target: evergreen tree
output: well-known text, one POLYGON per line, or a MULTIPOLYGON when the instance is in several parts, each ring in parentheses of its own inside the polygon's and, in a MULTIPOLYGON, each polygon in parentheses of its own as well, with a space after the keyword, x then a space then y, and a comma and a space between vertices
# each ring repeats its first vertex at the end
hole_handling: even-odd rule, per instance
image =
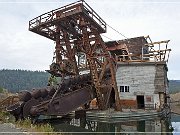
POLYGON ((49 73, 44 72, 40 71, 35 71, 19 70, 10 70, 2 69, 4 70, 0 70, 0 86, 1 86, 6 89, 7 89, 12 92, 16 92, 22 90, 30 90, 34 88, 46 87, 45 86, 47 85, 48 81, 49 73))
POLYGON ((0 93, 4 92, 3 91, 3 89, 0 85, 0 93))

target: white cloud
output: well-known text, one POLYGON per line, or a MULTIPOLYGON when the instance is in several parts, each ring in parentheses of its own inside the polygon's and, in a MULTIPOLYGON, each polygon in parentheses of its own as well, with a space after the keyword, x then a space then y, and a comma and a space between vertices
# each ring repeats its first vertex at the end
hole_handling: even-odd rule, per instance
POLYGON ((172 122, 172 126, 174 129, 173 134, 178 134, 180 133, 180 122, 172 122), (177 133, 177 132, 178 132, 179 133, 177 133))
MULTIPOLYGON (((156 0, 147 1, 143 0, 139 0, 135 1, 131 0, 123 1, 125 0, 112 0, 114 1, 106 0, 103 1, 99 0, 96 1, 92 0, 87 0, 87 2, 106 22, 114 28, 122 33, 129 38, 134 37, 146 35, 150 35, 153 41, 163 40, 170 39, 169 47, 172 48, 172 52, 170 55, 170 60, 168 64, 169 68, 169 79, 180 79, 177 75, 180 74, 180 66, 179 62, 180 52, 180 47, 178 44, 180 41, 179 35, 180 23, 180 1, 156 0)), ((52 60, 54 48, 54 43, 50 40, 28 31, 28 21, 39 15, 56 8, 63 6, 75 1, 73 0, 64 1, 49 0, 31 0, 33 1, 18 0, 14 1, 10 0, 0 0, 0 16, 1 20, 0 39, 0 47, 1 51, 0 56, 0 69, 4 68, 8 68, 12 69, 15 68, 35 70, 43 70, 47 69, 52 60)), ((125 38, 115 32, 109 28, 108 29, 106 36, 116 40, 125 38)))

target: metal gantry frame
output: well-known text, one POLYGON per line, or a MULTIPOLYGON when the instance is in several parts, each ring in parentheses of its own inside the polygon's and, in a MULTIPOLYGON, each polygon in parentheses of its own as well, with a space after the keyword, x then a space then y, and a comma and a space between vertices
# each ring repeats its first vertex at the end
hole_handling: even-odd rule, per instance
POLYGON ((81 66, 77 61, 77 55, 82 53, 85 57, 87 63, 83 70, 90 70, 90 72, 93 84, 96 90, 96 95, 99 109, 103 110, 107 108, 109 103, 111 92, 114 91, 115 95, 115 106, 116 110, 121 110, 119 93, 118 91, 115 72, 115 62, 108 51, 105 44, 100 35, 102 33, 106 33, 106 23, 88 4, 84 1, 78 1, 76 2, 57 9, 51 11, 41 15, 29 21, 29 30, 36 33, 40 35, 48 38, 56 42, 55 51, 55 57, 56 61, 51 65, 49 71, 52 75, 65 77, 66 76, 78 76, 81 66))

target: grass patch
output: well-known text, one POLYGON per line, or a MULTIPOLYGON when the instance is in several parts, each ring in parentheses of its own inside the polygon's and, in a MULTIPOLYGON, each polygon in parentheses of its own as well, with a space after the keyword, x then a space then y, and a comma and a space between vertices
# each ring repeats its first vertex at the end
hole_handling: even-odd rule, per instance
POLYGON ((33 124, 31 123, 31 119, 19 120, 15 122, 15 118, 12 115, 5 111, 0 111, 0 122, 3 123, 12 123, 17 127, 27 130, 27 132, 43 132, 43 134, 47 134, 50 135, 53 131, 54 133, 54 128, 49 124, 48 123, 44 124, 33 124))
POLYGON ((36 129, 38 130, 36 131, 43 132, 54 132, 54 128, 49 124, 44 124, 40 125, 36 125, 35 128, 36 129))
POLYGON ((178 107, 180 107, 180 104, 175 105, 178 107))
POLYGON ((32 124, 30 119, 26 119, 24 120, 20 120, 16 122, 15 123, 16 126, 19 127, 23 128, 30 132, 46 132, 48 133, 42 133, 45 134, 49 134, 47 135, 51 134, 49 132, 54 132, 54 128, 49 124, 48 123, 46 124, 32 124))
POLYGON ((31 127, 31 120, 30 119, 27 119, 23 120, 19 120, 14 123, 19 127, 22 127, 28 129, 32 128, 31 127))
POLYGON ((9 113, 5 111, 0 111, 0 122, 5 123, 13 123, 15 120, 15 118, 9 113))

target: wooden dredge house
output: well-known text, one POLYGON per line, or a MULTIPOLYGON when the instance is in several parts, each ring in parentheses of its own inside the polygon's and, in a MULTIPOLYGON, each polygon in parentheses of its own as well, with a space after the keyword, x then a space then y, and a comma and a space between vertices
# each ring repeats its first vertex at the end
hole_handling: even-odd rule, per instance
POLYGON ((153 109, 162 109, 167 102, 168 96, 168 85, 167 70, 168 72, 167 64, 169 56, 170 49, 167 48, 167 45, 170 40, 157 42, 152 42, 149 36, 146 37, 142 36, 140 37, 132 38, 124 40, 106 42, 106 46, 117 63, 116 67, 117 65, 116 77, 121 103, 122 108, 129 108, 148 109, 146 108, 153 109))

